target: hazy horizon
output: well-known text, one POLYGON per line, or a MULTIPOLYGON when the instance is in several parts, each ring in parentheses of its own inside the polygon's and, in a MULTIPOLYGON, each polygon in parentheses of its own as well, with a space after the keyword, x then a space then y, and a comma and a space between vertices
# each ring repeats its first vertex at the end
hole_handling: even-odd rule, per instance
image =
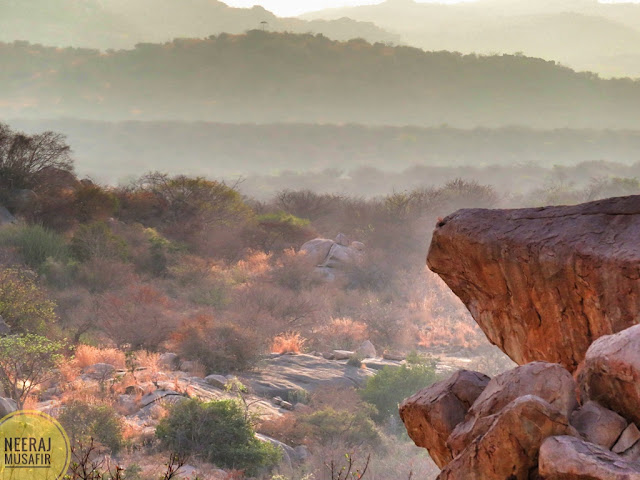
MULTIPOLYGON (((287 0, 228 0, 223 2, 232 7, 249 8, 258 5, 266 9, 279 16, 295 16, 330 8, 352 7, 357 6, 381 4, 386 0, 306 0, 294 2, 287 0)), ((414 3, 436 3, 445 4, 482 1, 480 0, 414 0, 414 3)), ((640 3, 640 0, 599 0, 599 3, 640 3)), ((394 0, 397 2, 410 2, 413 0, 394 0)))

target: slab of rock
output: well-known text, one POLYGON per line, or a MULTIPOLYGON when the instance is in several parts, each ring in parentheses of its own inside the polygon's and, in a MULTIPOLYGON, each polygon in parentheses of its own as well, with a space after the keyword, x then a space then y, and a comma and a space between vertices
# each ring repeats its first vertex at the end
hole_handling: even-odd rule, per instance
POLYGON ((581 205, 509 210, 464 209, 440 221, 433 235, 427 263, 463 301, 489 339, 520 365, 539 360, 562 364, 572 373, 584 358, 589 345, 601 336, 615 333, 636 324, 640 303, 640 195, 602 200, 581 205))
POLYGON ((460 370, 447 380, 435 383, 403 401, 399 409, 400 416, 407 430, 408 434, 417 446, 426 448, 434 461, 441 469, 453 459, 452 453, 446 442, 455 427, 464 420, 466 414, 471 406, 486 387, 489 382, 490 378, 482 373, 460 370))
POLYGON ((343 350, 334 350, 332 351, 333 359, 336 360, 347 360, 354 356, 355 352, 351 351, 343 350))
POLYGON ((224 389, 228 383, 228 379, 224 376, 222 375, 212 374, 205 377, 204 380, 210 385, 217 388, 224 389))
POLYGON ((509 404, 518 398, 527 395, 534 395, 548 403, 567 418, 577 407, 576 395, 577 385, 571 374, 560 365, 541 362, 534 362, 524 366, 521 366, 494 377, 473 404, 464 421, 455 428, 447 442, 454 456, 458 455, 464 449, 477 437, 483 435, 490 427, 499 413, 509 404))
POLYGON ((539 456, 539 475, 546 480, 640 480, 640 464, 629 461, 603 448, 596 445, 571 436, 555 436, 546 439, 541 446, 539 456))
POLYGON ((594 342, 588 350, 584 363, 580 370, 579 378, 581 397, 593 400, 618 413, 630 421, 640 425, 640 324, 615 334, 603 337, 594 342))
POLYGON ((304 390, 311 393, 318 388, 331 387, 341 388, 360 387, 364 385, 367 379, 376 373, 372 370, 353 367, 345 364, 310 355, 285 355, 265 361, 260 370, 246 373, 241 376, 240 381, 249 387, 256 395, 268 398, 278 396, 286 398, 290 392, 297 392, 304 390))
POLYGON ((625 419, 616 413, 603 407, 595 402, 589 401, 571 415, 570 420, 571 424, 582 436, 587 441, 603 447, 610 450, 623 433, 627 427, 628 423, 625 419))
POLYGON ((438 477, 438 480, 530 480, 537 466, 539 448, 545 438, 552 436, 577 434, 564 414, 539 397, 528 395, 519 398, 506 406, 494 419, 485 434, 478 437, 462 452, 449 463, 438 477))

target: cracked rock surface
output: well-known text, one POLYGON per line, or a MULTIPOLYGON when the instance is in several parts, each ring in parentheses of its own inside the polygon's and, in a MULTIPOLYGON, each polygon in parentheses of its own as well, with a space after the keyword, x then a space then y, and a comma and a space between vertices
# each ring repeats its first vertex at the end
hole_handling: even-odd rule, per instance
POLYGON ((507 210, 464 209, 457 212, 441 221, 435 231, 427 260, 430 269, 437 273, 466 305, 490 341, 500 348, 519 365, 534 361, 559 363, 572 372, 578 367, 591 343, 602 336, 619 332, 638 323, 640 304, 640 195, 602 200, 581 205, 507 210))

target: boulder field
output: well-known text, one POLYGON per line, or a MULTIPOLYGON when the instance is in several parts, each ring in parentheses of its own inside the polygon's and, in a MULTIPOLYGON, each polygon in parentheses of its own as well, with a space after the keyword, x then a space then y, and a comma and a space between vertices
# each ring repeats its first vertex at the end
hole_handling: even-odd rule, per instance
POLYGON ((463 301, 488 338, 520 366, 490 379, 479 372, 462 371, 409 397, 400 406, 400 414, 409 435, 418 446, 425 448, 442 471, 438 479, 483 480, 640 480, 640 250, 640 196, 607 199, 576 206, 510 210, 463 209, 438 222, 426 262, 463 301))

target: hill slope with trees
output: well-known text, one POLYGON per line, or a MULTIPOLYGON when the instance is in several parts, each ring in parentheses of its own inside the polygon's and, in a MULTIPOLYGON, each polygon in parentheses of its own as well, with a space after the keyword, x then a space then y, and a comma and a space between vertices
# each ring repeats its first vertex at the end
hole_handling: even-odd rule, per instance
POLYGON ((640 126, 640 83, 626 79, 604 80, 591 73, 577 73, 554 62, 517 55, 481 56, 442 52, 426 52, 415 48, 370 44, 363 40, 336 42, 323 36, 272 33, 255 30, 242 35, 223 34, 205 39, 184 39, 162 44, 139 44, 135 49, 101 53, 95 50, 50 48, 19 42, 0 44, 0 57, 3 67, 0 78, 0 115, 7 117, 36 117, 75 116, 84 118, 205 120, 231 122, 293 122, 437 125, 445 123, 465 127, 519 124, 536 127, 634 128, 640 126))

